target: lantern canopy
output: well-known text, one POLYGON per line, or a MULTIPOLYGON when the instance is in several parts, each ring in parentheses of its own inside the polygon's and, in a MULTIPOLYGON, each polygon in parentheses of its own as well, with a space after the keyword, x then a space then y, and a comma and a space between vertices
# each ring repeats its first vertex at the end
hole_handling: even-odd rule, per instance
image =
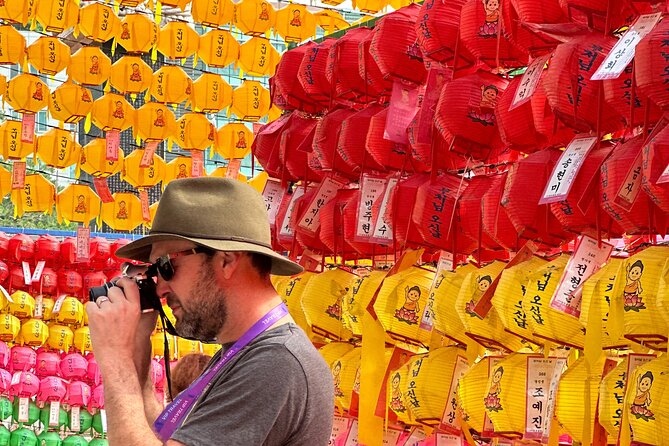
POLYGON ((265 0, 243 0, 235 4, 233 24, 244 34, 253 36, 264 35, 275 24, 276 12, 272 5, 265 0))
POLYGON ((93 219, 99 215, 101 203, 100 199, 97 195, 88 185, 80 184, 71 184, 57 195, 56 208, 59 219, 64 219, 70 222, 78 222, 86 225, 93 219))
POLYGON ((121 25, 121 22, 110 6, 97 3, 93 3, 82 8, 79 12, 79 30, 83 36, 96 42, 104 43, 117 35, 121 25))
POLYGON ((198 55, 207 66, 213 68, 223 68, 238 60, 240 51, 240 45, 230 32, 225 30, 213 29, 208 32, 204 35, 200 37, 200 44, 198 50, 198 55))
POLYGON ((52 37, 42 36, 29 46, 26 50, 28 61, 39 73, 52 75, 58 73, 67 67, 70 61, 70 48, 57 37, 52 37))
POLYGON ((80 84, 87 86, 93 86, 100 85, 110 77, 112 64, 110 58, 104 53, 100 47, 94 46, 83 46, 72 55, 69 65, 67 69, 67 73, 72 80, 80 84))
POLYGON ((143 14, 127 14, 121 22, 121 27, 117 35, 117 42, 129 53, 147 53, 155 46, 158 41, 158 28, 155 22, 147 16, 143 14))

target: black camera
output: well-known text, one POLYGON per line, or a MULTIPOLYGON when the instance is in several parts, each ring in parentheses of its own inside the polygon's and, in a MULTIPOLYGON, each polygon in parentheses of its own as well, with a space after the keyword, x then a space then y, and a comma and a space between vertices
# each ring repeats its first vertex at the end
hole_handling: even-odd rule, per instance
MULTIPOLYGON (((156 266, 152 265, 147 268, 141 267, 137 267, 131 264, 124 264, 122 268, 123 273, 123 277, 127 277, 132 279, 136 282, 139 289, 141 311, 154 310, 161 310, 161 303, 156 291, 156 285, 154 278, 157 274, 156 266), (144 270, 140 273, 136 272, 139 269, 144 270)), ((107 296, 108 290, 112 287, 116 286, 116 282, 120 278, 116 278, 100 286, 89 288, 89 297, 90 301, 95 302, 102 296, 107 296)))

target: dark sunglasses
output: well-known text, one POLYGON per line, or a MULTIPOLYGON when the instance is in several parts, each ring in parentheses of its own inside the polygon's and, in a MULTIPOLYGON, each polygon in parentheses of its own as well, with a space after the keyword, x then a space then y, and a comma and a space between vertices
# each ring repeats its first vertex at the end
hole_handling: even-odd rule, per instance
POLYGON ((164 281, 169 281, 174 277, 175 271, 174 265, 172 263, 173 260, 179 257, 202 253, 213 254, 215 251, 209 248, 199 246, 194 248, 173 253, 166 254, 157 258, 155 262, 147 268, 147 277, 155 277, 158 273, 164 281))

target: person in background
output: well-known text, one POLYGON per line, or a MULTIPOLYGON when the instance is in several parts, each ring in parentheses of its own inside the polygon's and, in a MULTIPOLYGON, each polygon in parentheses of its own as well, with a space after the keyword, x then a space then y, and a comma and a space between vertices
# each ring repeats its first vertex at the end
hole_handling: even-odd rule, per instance
POLYGON ((191 385, 202 373, 210 362, 211 360, 211 356, 200 353, 190 353, 179 359, 171 371, 171 395, 176 396, 191 385))

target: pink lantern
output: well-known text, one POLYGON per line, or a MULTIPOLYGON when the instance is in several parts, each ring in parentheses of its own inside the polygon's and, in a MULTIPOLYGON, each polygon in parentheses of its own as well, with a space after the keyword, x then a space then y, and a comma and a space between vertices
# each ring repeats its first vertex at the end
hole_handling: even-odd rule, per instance
POLYGON ((98 385, 100 386, 95 387, 92 391, 90 400, 87 406, 89 411, 94 414, 100 409, 104 409, 104 388, 102 384, 98 385))
POLYGON ((4 369, 0 369, 0 394, 7 394, 9 390, 11 385, 12 375, 10 372, 4 369))
POLYGON ((89 385, 81 381, 72 381, 67 388, 66 396, 65 394, 64 398, 64 402, 71 406, 77 406, 79 407, 88 405, 91 399, 92 393, 91 389, 89 385))
POLYGON ((18 371, 14 373, 11 382, 9 392, 11 396, 22 398, 31 398, 37 394, 40 386, 40 380, 32 373, 25 371, 18 371))
POLYGON ((9 363, 10 359, 10 350, 6 343, 4 341, 0 341, 0 367, 2 368, 6 368, 9 363))
POLYGON ((15 345, 11 349, 11 358, 9 366, 11 372, 24 371, 28 371, 33 370, 36 365, 37 354, 31 347, 15 345))
POLYGON ((101 375, 97 361, 93 354, 94 353, 88 353, 86 356, 88 363, 86 375, 86 380, 89 384, 93 386, 97 386, 101 383, 102 379, 101 380, 101 375))
POLYGON ((47 403, 54 402, 58 402, 62 401, 66 394, 67 390, 66 385, 63 379, 55 376, 49 376, 42 379, 39 383, 39 389, 36 398, 36 403, 38 407, 43 408, 47 403))
POLYGON ((86 376, 88 364, 85 358, 80 353, 69 353, 63 357, 60 363, 61 376, 66 379, 71 380, 75 380, 82 379, 86 376))
POLYGON ((40 379, 49 376, 58 376, 60 373, 60 360, 61 362, 60 354, 52 351, 42 349, 37 354, 35 372, 40 379))
POLYGON ((33 259, 35 252, 35 243, 29 235, 23 234, 16 234, 10 239, 8 248, 9 252, 9 258, 19 262, 26 261, 30 261, 33 259))
POLYGON ((154 359, 152 359, 151 362, 151 370, 150 370, 152 382, 155 388, 159 390, 163 390, 164 388, 165 370, 162 364, 154 359))

